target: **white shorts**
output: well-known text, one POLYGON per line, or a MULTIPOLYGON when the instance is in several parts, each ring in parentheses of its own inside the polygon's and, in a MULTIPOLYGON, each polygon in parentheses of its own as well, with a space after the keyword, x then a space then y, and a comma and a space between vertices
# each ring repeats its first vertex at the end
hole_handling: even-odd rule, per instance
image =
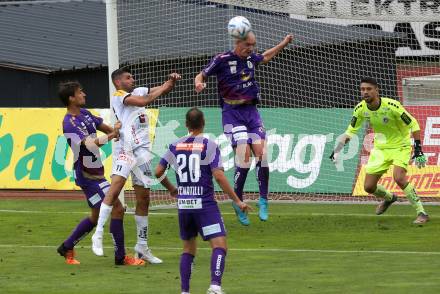
POLYGON ((149 148, 143 147, 139 147, 134 150, 130 152, 125 151, 121 148, 117 148, 115 149, 112 172, 112 175, 118 175, 124 177, 126 180, 131 173, 133 187, 134 186, 141 186, 145 188, 150 188, 152 181, 151 154, 149 148))

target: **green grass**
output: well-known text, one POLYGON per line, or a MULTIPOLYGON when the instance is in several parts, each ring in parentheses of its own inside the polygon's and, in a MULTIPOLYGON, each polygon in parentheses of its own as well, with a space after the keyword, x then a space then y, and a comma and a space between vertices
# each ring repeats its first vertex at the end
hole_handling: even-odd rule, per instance
MULTIPOLYGON (((373 205, 292 204, 271 205, 270 222, 261 223, 255 214, 251 215, 251 227, 242 227, 237 223, 229 205, 221 206, 228 231, 229 248, 223 285, 227 294, 275 293, 438 293, 440 288, 440 237, 440 207, 428 206, 427 209, 433 219, 423 227, 410 224, 416 215, 410 206, 396 205, 384 216, 375 216, 373 205)), ((164 260, 164 264, 141 267, 114 267, 110 235, 105 235, 106 257, 95 257, 90 250, 90 235, 81 241, 77 247, 78 258, 81 262, 81 266, 67 266, 54 250, 64 240, 79 220, 87 215, 87 209, 83 201, 17 200, 12 201, 0 200, 0 293, 180 293, 179 262, 181 242, 178 237, 177 217, 174 210, 164 210, 150 216, 150 244, 156 255, 164 260), (34 211, 34 213, 8 212, 4 210, 34 211)), ((198 253, 191 283, 191 294, 204 293, 209 285, 210 276, 209 267, 210 252, 208 243, 200 241, 198 253)), ((127 249, 131 252, 135 239, 134 218, 127 214, 125 222, 126 241, 127 249)))

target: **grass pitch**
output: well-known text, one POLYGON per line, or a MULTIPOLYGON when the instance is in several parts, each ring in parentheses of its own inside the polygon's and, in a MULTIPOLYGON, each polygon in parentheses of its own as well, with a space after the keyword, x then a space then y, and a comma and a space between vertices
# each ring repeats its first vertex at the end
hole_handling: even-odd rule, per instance
MULTIPOLYGON (((440 206, 426 206, 432 220, 422 227, 411 224, 416 215, 410 206, 400 205, 392 206, 385 216, 375 216, 373 205, 289 204, 272 204, 270 208, 270 220, 265 223, 259 221, 255 213, 251 215, 251 226, 243 227, 237 222, 230 206, 225 204, 222 208, 227 229, 229 251, 227 256, 223 287, 228 294, 281 293, 440 293, 440 206)), ((110 234, 105 235, 106 257, 95 257, 90 249, 90 234, 77 245, 77 256, 82 264, 78 266, 68 266, 56 252, 56 248, 67 236, 80 219, 85 217, 88 211, 84 201, 38 200, 0 200, 0 293, 180 293, 179 262, 181 243, 179 239, 176 210, 164 210, 154 212, 150 217, 150 245, 156 255, 164 260, 164 264, 141 267, 114 266, 110 234)), ((191 283, 191 294, 206 293, 210 279, 210 251, 208 243, 200 241, 191 283)), ((125 230, 127 251, 131 252, 135 242, 135 227, 133 215, 125 215, 125 230)))

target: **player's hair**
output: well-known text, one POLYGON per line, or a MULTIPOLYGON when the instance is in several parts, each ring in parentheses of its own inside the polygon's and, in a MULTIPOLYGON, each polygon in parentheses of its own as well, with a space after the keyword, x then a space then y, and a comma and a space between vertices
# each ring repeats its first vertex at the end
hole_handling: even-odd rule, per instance
POLYGON ((248 36, 251 34, 253 34, 256 38, 256 35, 252 30, 248 32, 248 33, 243 39, 235 37, 233 38, 234 40, 235 45, 237 45, 237 43, 244 42, 246 41, 248 36))
POLYGON ((130 73, 131 75, 131 73, 128 69, 124 68, 121 68, 114 70, 111 75, 111 76, 112 81, 114 81, 119 78, 122 74, 126 73, 130 73))
POLYGON ((374 78, 369 77, 365 77, 361 79, 360 83, 368 83, 373 85, 377 87, 378 87, 378 83, 377 82, 374 78))
POLYGON ((186 114, 186 124, 187 128, 191 130, 196 130, 201 129, 205 126, 205 121, 203 112, 196 107, 192 107, 186 114))
POLYGON ((61 82, 58 87, 58 95, 61 101, 65 106, 69 106, 69 97, 74 96, 77 89, 81 89, 82 87, 80 83, 76 81, 69 81, 65 82, 61 82))

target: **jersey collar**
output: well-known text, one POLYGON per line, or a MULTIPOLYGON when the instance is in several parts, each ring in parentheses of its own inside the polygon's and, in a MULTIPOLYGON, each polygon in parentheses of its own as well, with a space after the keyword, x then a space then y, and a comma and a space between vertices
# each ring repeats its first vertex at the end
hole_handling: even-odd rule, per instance
POLYGON ((371 111, 376 111, 380 109, 382 100, 380 96, 379 98, 379 105, 377 109, 376 110, 372 110, 369 108, 367 102, 366 105, 368 110, 371 111))

